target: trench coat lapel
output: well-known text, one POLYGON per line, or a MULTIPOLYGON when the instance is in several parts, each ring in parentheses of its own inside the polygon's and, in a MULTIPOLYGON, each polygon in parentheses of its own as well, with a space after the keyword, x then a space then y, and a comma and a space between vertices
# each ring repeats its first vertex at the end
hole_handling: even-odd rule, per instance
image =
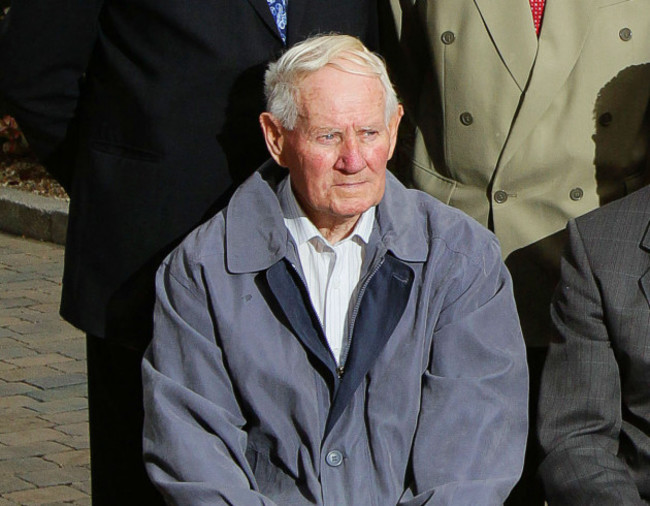
MULTIPOLYGON (((592 26, 598 7, 627 0, 547 0, 539 40, 537 55, 525 93, 520 106, 520 110, 512 129, 500 163, 501 166, 506 165, 532 131, 539 119, 546 111, 572 71, 578 59, 585 40, 592 26)), ((528 1, 522 2, 528 6, 528 1)))
MULTIPOLYGON (((640 284, 645 297, 650 306, 650 268, 640 277, 640 284)), ((650 223, 643 236, 640 247, 650 256, 650 223)), ((649 262, 650 264, 650 257, 649 262)))
POLYGON ((279 40, 281 40, 281 36, 278 29, 274 18, 271 13, 270 9, 266 0, 247 0, 258 13, 261 18, 272 32, 276 35, 279 40))
POLYGON ((356 391, 386 345, 406 309, 414 279, 414 274, 410 267, 389 255, 385 255, 383 264, 371 280, 365 293, 362 297, 353 332, 350 351, 345 364, 345 373, 337 390, 328 418, 325 431, 326 437, 352 399, 356 391))
MULTIPOLYGON (((534 29, 531 11, 528 0, 474 0, 492 40, 502 60, 520 89, 524 90, 537 53, 537 39, 534 29)), ((562 2, 575 0, 558 0, 562 2)))
POLYGON ((336 363, 328 348, 318 319, 311 307, 309 295, 301 287, 296 275, 290 271, 286 261, 279 261, 266 271, 266 278, 269 286, 287 320, 294 334, 300 341, 309 353, 319 361, 329 373, 328 374, 333 393, 336 390, 338 383, 336 372, 336 363))

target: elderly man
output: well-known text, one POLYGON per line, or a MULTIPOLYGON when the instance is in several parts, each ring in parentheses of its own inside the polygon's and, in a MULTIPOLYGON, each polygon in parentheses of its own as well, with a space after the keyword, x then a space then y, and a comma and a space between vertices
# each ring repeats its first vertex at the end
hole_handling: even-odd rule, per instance
POLYGON ((386 172, 402 112, 381 61, 353 37, 334 35, 312 38, 290 50, 266 72, 267 111, 259 118, 272 159, 239 188, 226 209, 192 233, 165 261, 158 272, 154 338, 143 363, 145 406, 145 458, 150 476, 170 504, 186 505, 347 505, 495 505, 503 502, 521 472, 526 432, 527 378, 523 342, 514 306, 511 283, 494 236, 471 219, 418 191, 406 189, 386 172))

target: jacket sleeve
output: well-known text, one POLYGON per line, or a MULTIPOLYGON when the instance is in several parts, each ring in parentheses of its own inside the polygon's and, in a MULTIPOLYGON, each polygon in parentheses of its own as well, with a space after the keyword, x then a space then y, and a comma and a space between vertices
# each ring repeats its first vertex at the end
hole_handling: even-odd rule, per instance
POLYGON ((540 439, 545 455, 540 471, 550 504, 576 506, 594 504, 606 506, 644 504, 632 479, 623 462, 617 457, 620 427, 622 423, 620 374, 605 324, 602 301, 579 230, 574 221, 569 221, 569 247, 562 261, 560 282, 553 302, 551 314, 557 330, 557 340, 551 344, 545 365, 541 387, 538 428, 540 439))
POLYGON ((0 27, 0 100, 3 110, 15 117, 34 151, 52 173, 64 186, 69 187, 72 170, 72 157, 75 151, 77 127, 75 117, 80 91, 81 82, 97 37, 97 27, 103 0, 14 0, 8 14, 0 27))
POLYGON ((143 379, 145 418, 143 444, 145 462, 149 476, 170 505, 187 506, 229 505, 248 506, 270 506, 274 503, 253 490, 256 485, 253 473, 245 457, 247 438, 242 428, 246 421, 238 404, 215 333, 216 324, 212 319, 206 294, 184 276, 174 276, 169 265, 164 262, 157 275, 157 298, 154 315, 154 338, 143 359, 143 379))
POLYGON ((423 377, 421 410, 412 451, 413 483, 399 504, 411 506, 420 505, 440 506, 501 505, 519 478, 522 469, 527 430, 528 379, 524 344, 515 307, 510 276, 503 264, 497 242, 492 239, 489 244, 478 244, 477 248, 484 247, 482 263, 473 261, 453 266, 452 283, 433 334, 433 349, 428 368, 423 377), (439 464, 431 465, 432 454, 439 464))

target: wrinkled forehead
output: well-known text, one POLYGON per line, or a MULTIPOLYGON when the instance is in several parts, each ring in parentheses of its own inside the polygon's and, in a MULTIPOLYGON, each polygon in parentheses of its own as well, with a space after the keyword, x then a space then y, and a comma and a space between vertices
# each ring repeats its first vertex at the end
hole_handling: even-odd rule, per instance
POLYGON ((379 77, 374 73, 369 72, 364 67, 352 68, 353 71, 335 64, 329 64, 324 67, 305 76, 301 81, 297 89, 296 103, 298 107, 298 115, 303 119, 320 115, 350 116, 351 115, 365 117, 369 120, 375 116, 383 120, 385 109, 385 92, 379 77))

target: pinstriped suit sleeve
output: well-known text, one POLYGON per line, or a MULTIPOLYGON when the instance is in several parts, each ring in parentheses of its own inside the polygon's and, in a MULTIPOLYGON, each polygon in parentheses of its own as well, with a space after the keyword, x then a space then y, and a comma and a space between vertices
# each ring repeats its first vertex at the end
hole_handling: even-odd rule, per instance
POLYGON ((538 426, 540 440, 546 455, 540 469, 549 504, 573 506, 597 504, 601 506, 640 505, 644 504, 624 462, 618 457, 619 435, 622 422, 620 373, 609 338, 599 284, 590 265, 590 258, 577 224, 572 220, 568 224, 569 246, 561 265, 561 277, 551 309, 552 316, 557 332, 557 338, 550 346, 542 380, 538 426))

